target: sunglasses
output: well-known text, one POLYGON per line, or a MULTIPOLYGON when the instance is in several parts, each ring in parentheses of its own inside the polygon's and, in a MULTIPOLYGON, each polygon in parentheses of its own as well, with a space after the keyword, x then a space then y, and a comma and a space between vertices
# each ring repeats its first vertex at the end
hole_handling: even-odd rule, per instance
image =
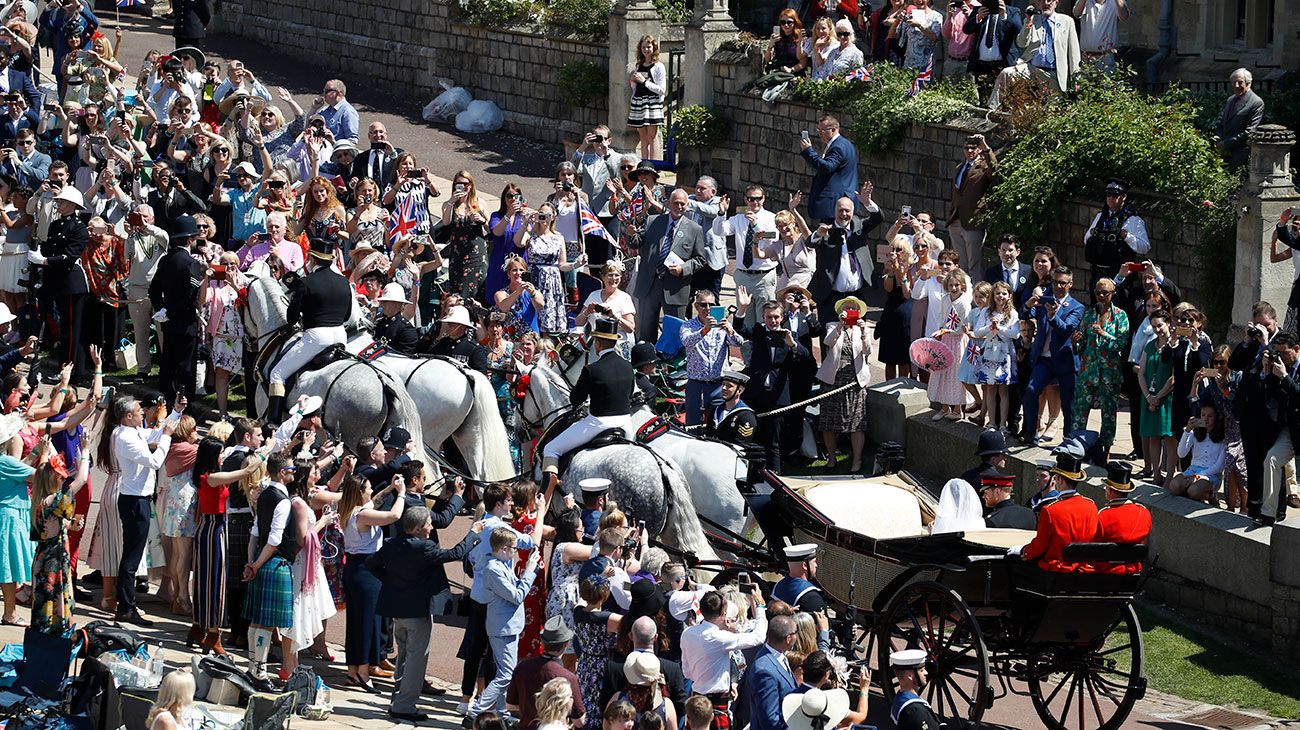
POLYGON ((1054 282, 1054 286, 1063 287, 1069 287, 1072 283, 1068 280, 1058 280, 1054 282))
POLYGON ((838 38, 839 37, 843 38, 852 36, 852 34, 848 32, 837 32, 836 34, 838 38))
POLYGON ((794 21, 789 19, 784 19, 786 20, 781 20, 779 24, 783 26, 792 25, 794 25, 794 21))
POLYGON ((267 183, 268 187, 276 189, 284 187, 285 183, 282 181, 271 181, 267 183))
POLYGON ((201 223, 197 223, 199 224, 196 224, 196 228, 200 230, 209 230, 210 226, 206 224, 201 223))
POLYGON ((748 196, 746 201, 753 202, 760 202, 764 200, 766 196, 748 196))

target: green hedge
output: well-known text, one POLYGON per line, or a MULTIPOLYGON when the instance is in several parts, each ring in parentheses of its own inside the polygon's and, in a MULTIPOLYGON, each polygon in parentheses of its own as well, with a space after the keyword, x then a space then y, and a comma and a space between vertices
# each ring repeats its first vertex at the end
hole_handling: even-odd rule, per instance
POLYGON ((597 100, 607 98, 608 72, 606 68, 591 61, 579 60, 565 65, 559 72, 557 83, 561 99, 573 106, 583 108, 592 106, 597 100))

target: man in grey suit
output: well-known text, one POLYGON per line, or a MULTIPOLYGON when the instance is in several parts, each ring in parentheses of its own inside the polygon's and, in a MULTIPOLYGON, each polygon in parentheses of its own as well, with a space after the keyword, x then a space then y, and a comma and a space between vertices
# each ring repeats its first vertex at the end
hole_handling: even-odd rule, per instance
POLYGON ((1232 166, 1245 165, 1249 160, 1248 134, 1262 122, 1265 106, 1263 100, 1251 90, 1253 79, 1251 72, 1245 68, 1240 68, 1233 72, 1230 78, 1233 94, 1228 100, 1221 118, 1217 146, 1220 153, 1232 166))
MULTIPOLYGON (((583 143, 574 152, 570 160, 576 167, 580 175, 582 191, 587 195, 589 208, 614 235, 618 233, 612 226, 614 215, 608 208, 611 192, 606 184, 611 179, 616 179, 618 174, 617 166, 620 154, 609 146, 611 132, 606 125, 597 125, 584 138, 583 143)), ((587 236, 586 250, 590 266, 597 269, 607 261, 610 255, 609 246, 602 236, 587 236)))
POLYGON ((688 205, 688 193, 678 187, 669 197, 666 213, 653 217, 648 222, 639 253, 640 259, 632 292, 636 305, 636 334, 638 341, 657 341, 661 315, 666 314, 684 318, 690 295, 690 282, 694 273, 704 266, 707 247, 703 228, 685 215, 688 205))
POLYGON ((718 196, 718 186, 716 180, 709 176, 700 176, 697 181, 695 194, 688 197, 688 217, 704 229, 706 238, 705 266, 697 271, 692 280, 692 289, 697 291, 707 289, 719 296, 722 281, 727 265, 726 240, 712 232, 713 222, 717 216, 726 214, 726 196, 718 196))

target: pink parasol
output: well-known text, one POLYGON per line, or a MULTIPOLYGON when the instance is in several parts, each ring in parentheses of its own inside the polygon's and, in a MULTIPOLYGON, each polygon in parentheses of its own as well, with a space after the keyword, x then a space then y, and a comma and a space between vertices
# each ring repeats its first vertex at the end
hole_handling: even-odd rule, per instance
POLYGON ((946 370, 954 365, 956 359, 952 351, 946 344, 935 338, 924 338, 913 341, 909 349, 911 359, 918 367, 930 372, 938 372, 946 370))

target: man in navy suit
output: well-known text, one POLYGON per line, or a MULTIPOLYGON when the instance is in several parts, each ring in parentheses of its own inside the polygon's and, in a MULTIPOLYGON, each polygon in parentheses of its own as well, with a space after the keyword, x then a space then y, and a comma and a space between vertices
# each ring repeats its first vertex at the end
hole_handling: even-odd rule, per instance
POLYGON ((29 108, 22 94, 16 91, 12 91, 2 97, 5 104, 4 114, 0 118, 0 147, 12 148, 19 132, 24 129, 37 129, 39 125, 39 118, 34 110, 29 108))
POLYGON ((27 73, 16 69, 10 65, 10 55, 6 52, 0 52, 0 69, 3 73, 3 80, 0 80, 0 93, 7 94, 14 93, 22 95, 26 101, 28 110, 35 112, 40 108, 42 98, 40 93, 27 73))
POLYGON ((1002 69, 1013 63, 1013 41, 1021 29, 1020 22, 1009 13, 1020 13, 1018 8, 1008 8, 1005 0, 996 0, 983 4, 974 14, 968 16, 962 31, 975 37, 969 57, 967 72, 976 78, 981 98, 985 98, 992 88, 993 81, 1002 69))
POLYGON ((749 717, 751 730, 788 730, 782 713, 782 699, 796 689, 797 684, 785 655, 794 645, 797 632, 797 625, 792 616, 776 616, 769 620, 767 628, 767 642, 760 649, 750 671, 749 682, 749 717))
POLYGON ((1029 354, 1030 374, 1023 401, 1024 426, 1022 433, 1023 441, 1038 443, 1037 430, 1039 397, 1045 388, 1053 382, 1058 383, 1065 424, 1072 423, 1075 379, 1079 366, 1079 360, 1073 345, 1073 337, 1084 313, 1084 305, 1070 296, 1073 275, 1068 267, 1059 266, 1052 272, 1052 294, 1029 299, 1028 315, 1038 320, 1038 330, 1029 354))
POLYGON ((836 201, 842 197, 853 198, 858 190, 857 151, 853 144, 839 134, 840 126, 836 117, 827 115, 820 119, 818 125, 818 136, 825 145, 824 152, 819 155, 807 138, 802 138, 800 143, 802 155, 816 171, 809 192, 808 210, 810 219, 820 223, 833 221, 836 201))
POLYGON ((1037 279, 1033 275, 1031 266, 1018 260, 1021 251, 1020 240, 1017 235, 1008 233, 1003 235, 999 241, 998 250, 999 262, 984 271, 983 281, 993 284, 1000 281, 1008 284, 1012 290, 1012 302, 1020 302, 1022 291, 1037 279))

